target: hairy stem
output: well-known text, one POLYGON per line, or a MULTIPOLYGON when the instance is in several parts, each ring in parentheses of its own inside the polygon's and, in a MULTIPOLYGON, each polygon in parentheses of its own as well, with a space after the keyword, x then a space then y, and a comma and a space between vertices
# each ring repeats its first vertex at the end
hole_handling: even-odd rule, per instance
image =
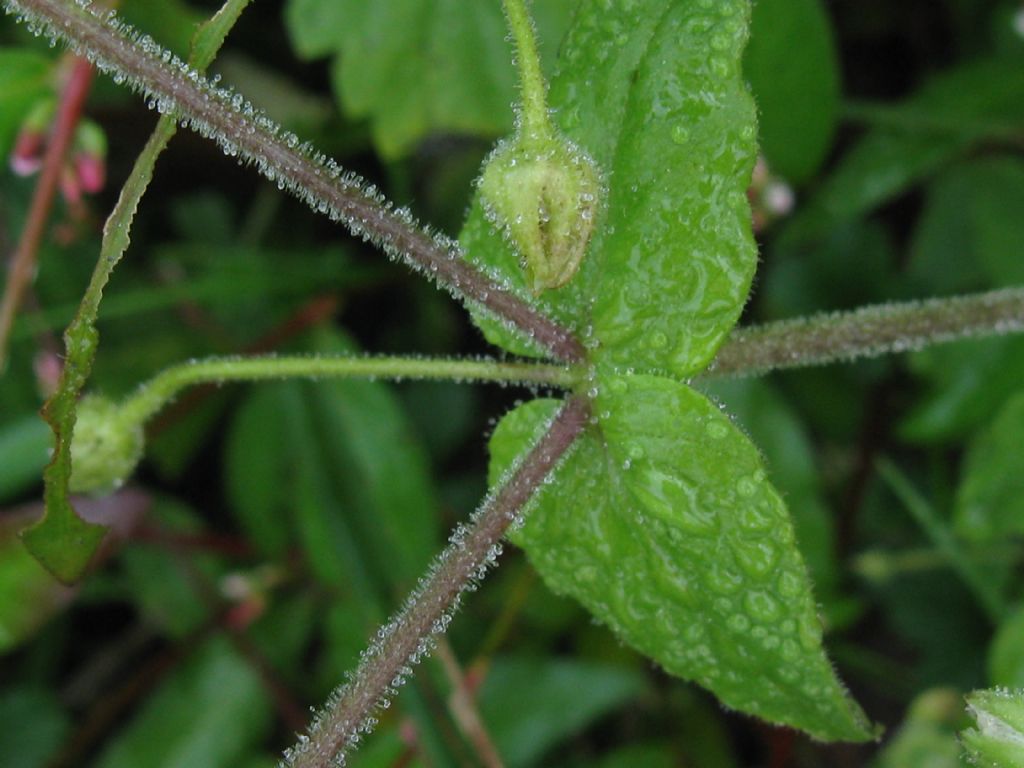
POLYGON ((147 94, 159 111, 179 113, 184 124, 217 141, 228 154, 240 156, 256 164, 262 173, 319 211, 345 224, 349 229, 458 294, 490 311, 563 361, 578 362, 585 358, 584 348, 571 332, 536 310, 525 297, 516 294, 466 261, 456 243, 420 227, 406 210, 396 210, 377 191, 298 140, 294 135, 287 134, 238 95, 213 86, 194 70, 170 55, 147 37, 139 37, 113 19, 64 0, 5 0, 6 7, 88 55, 99 67, 147 94))
POLYGON ((349 683, 336 692, 304 737, 286 755, 285 764, 292 768, 325 768, 338 764, 345 754, 374 723, 373 715, 379 705, 391 696, 410 671, 410 666, 430 650, 431 639, 444 630, 464 591, 478 580, 500 553, 500 543, 508 528, 518 520, 523 507, 564 456, 589 423, 588 401, 574 397, 568 400, 544 434, 497 492, 487 498, 469 525, 456 530, 448 546, 401 610, 378 634, 349 683))
POLYGON ((723 346, 707 372, 706 377, 759 375, 773 370, 811 366, 920 349, 924 347, 971 337, 998 335, 1024 331, 1024 288, 1013 288, 959 297, 870 306, 848 312, 833 313, 767 324, 736 330, 723 346))
POLYGON ((580 377, 577 371, 563 366, 481 359, 474 360, 368 356, 358 357, 267 356, 246 358, 215 358, 187 362, 165 370, 145 384, 121 406, 122 416, 134 423, 143 423, 160 410, 184 388, 198 384, 234 381, 253 381, 302 377, 320 378, 347 377, 402 379, 430 379, 497 382, 572 388, 580 377))

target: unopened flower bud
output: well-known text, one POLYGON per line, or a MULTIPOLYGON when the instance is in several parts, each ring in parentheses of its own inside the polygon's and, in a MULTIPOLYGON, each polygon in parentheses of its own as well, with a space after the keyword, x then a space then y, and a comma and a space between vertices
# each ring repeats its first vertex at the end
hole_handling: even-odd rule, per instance
POLYGON ((571 280, 579 268, 594 230, 601 196, 600 180, 593 161, 582 151, 553 131, 538 135, 517 134, 514 138, 499 145, 487 162, 480 181, 480 191, 489 216, 502 230, 521 258, 531 290, 536 296, 545 290, 563 286, 571 280))
POLYGON ((753 219, 753 228, 756 234, 761 232, 778 219, 788 216, 792 211, 796 203, 795 194, 791 186, 783 179, 773 174, 769 168, 763 156, 759 156, 753 172, 751 183, 748 189, 748 198, 751 204, 753 219))
POLYGON ((11 170, 18 176, 27 177, 37 172, 41 167, 49 132, 56 108, 56 101, 50 97, 37 102, 29 112, 20 127, 10 159, 11 170))
POLYGON ((10 157, 10 166, 15 175, 22 177, 27 177, 36 173, 41 167, 46 138, 45 134, 23 130, 17 137, 14 148, 10 157))
POLYGON ((72 492, 105 493, 120 487, 133 472, 141 459, 144 451, 144 436, 142 426, 125 418, 117 404, 106 398, 95 395, 88 395, 79 402, 71 447, 72 471, 69 486, 72 492))
POLYGON ((990 768, 1024 768, 1024 690, 993 689, 974 692, 967 697, 968 708, 976 720, 977 727, 964 731, 961 735, 963 746, 974 765, 990 768))
POLYGON ((75 157, 75 172, 82 191, 89 194, 94 194, 102 190, 105 182, 105 163, 103 158, 85 154, 80 154, 75 157))
POLYGON ((83 119, 75 131, 71 172, 74 174, 76 185, 82 192, 93 194, 101 190, 105 181, 105 163, 107 151, 107 139, 101 127, 91 120, 83 119))

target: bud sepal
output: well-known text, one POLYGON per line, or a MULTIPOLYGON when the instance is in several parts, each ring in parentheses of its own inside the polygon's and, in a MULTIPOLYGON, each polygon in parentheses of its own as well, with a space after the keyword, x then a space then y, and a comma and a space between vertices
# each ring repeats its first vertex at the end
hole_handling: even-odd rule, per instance
POLYGON ((503 232, 520 257, 531 290, 536 296, 546 290, 561 287, 570 281, 579 269, 593 233, 601 195, 600 179, 593 161, 581 150, 564 138, 552 132, 526 136, 519 134, 499 145, 487 161, 479 186, 487 215, 503 232))
POLYGON ((144 448, 144 432, 141 424, 125 416, 121 408, 110 399, 96 395, 87 395, 79 402, 71 447, 72 470, 69 483, 70 490, 75 493, 106 493, 120 487, 133 472, 143 456, 144 448))

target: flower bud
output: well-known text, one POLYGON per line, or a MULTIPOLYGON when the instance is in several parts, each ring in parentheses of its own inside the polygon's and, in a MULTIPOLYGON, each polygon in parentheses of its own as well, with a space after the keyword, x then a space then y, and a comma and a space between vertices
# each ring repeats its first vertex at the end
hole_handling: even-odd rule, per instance
POLYGON ((74 158, 75 168, 75 173, 83 191, 89 194, 94 194, 102 190, 105 183, 105 164, 103 158, 86 154, 79 154, 74 158))
POLYGON ((101 127, 91 120, 83 119, 76 130, 70 168, 68 169, 73 177, 75 188, 81 192, 93 194, 101 190, 105 182, 105 164, 107 152, 107 139, 101 127))
POLYGON ((120 487, 133 472, 142 457, 144 449, 144 433, 141 425, 125 418, 117 404, 106 398, 95 395, 88 395, 79 402, 71 447, 72 470, 69 485, 71 492, 105 493, 120 487))
POLYGON ((585 153, 552 131, 525 136, 520 134, 498 146, 487 162, 480 181, 480 190, 489 218, 500 227, 521 258, 531 290, 536 296, 545 290, 560 287, 569 282, 579 269, 594 229, 601 193, 600 181, 594 163, 585 153))
POLYGON ((772 173, 764 157, 758 156, 747 195, 751 205, 754 233, 760 233, 777 220, 787 216, 792 212, 796 202, 793 189, 784 179, 772 173))
POLYGON ((41 167, 46 138, 45 134, 41 133, 22 130, 17 137, 14 148, 10 157, 10 167, 14 174, 21 177, 28 177, 38 172, 41 167))
POLYGON ((41 168, 49 131, 56 109, 56 102, 52 97, 37 101, 22 123, 10 159, 10 166, 15 174, 22 177, 31 176, 41 168))
POLYGON ((977 691, 967 697, 968 708, 976 720, 978 726, 961 733, 961 742, 974 765, 996 768, 1024 768, 1024 690, 997 689, 977 691))

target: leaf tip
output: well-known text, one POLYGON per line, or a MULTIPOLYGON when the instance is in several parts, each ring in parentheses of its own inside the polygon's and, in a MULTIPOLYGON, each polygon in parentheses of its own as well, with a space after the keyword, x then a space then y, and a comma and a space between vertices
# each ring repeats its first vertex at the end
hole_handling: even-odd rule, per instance
POLYGON ((19 535, 24 545, 31 555, 63 584, 72 585, 81 579, 107 532, 107 527, 82 520, 68 504, 67 514, 57 518, 49 514, 37 523, 23 530, 19 535))

